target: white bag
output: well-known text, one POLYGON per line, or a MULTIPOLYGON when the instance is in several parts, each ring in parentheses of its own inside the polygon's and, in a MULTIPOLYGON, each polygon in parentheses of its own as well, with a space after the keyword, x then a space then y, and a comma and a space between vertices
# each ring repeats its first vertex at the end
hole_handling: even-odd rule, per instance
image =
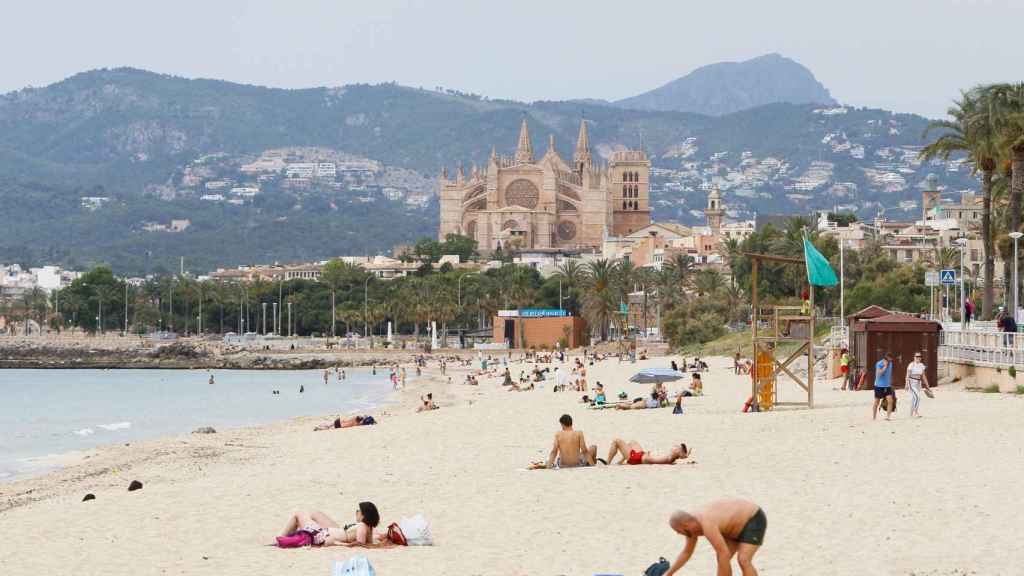
POLYGON ((375 570, 364 555, 358 555, 344 561, 335 560, 332 567, 331 576, 376 576, 375 570))
POLYGON ((410 518, 403 518, 398 523, 400 529, 408 545, 413 546, 428 546, 433 544, 432 536, 429 524, 422 514, 418 514, 410 518))

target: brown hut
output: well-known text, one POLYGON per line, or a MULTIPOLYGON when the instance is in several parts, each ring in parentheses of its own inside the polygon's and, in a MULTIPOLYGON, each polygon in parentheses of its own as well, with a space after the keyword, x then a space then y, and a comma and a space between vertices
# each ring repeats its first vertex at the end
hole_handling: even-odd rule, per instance
POLYGON ((937 322, 905 314, 891 313, 886 315, 864 318, 854 321, 852 334, 853 354, 856 360, 855 383, 861 374, 865 374, 861 389, 872 389, 874 384, 874 365, 888 352, 894 356, 895 363, 892 382, 895 387, 902 388, 905 382, 906 367, 913 359, 913 354, 920 351, 923 355, 922 361, 927 365, 926 375, 930 384, 934 385, 937 381, 938 343, 938 335, 941 325, 937 322))

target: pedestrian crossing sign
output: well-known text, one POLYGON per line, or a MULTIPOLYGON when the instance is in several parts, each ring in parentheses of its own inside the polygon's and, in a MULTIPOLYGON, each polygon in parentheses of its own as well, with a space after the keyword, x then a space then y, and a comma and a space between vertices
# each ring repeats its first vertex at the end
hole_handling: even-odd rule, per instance
POLYGON ((953 269, 946 269, 940 271, 940 280, 942 284, 947 285, 952 285, 957 283, 956 278, 956 271, 953 269))

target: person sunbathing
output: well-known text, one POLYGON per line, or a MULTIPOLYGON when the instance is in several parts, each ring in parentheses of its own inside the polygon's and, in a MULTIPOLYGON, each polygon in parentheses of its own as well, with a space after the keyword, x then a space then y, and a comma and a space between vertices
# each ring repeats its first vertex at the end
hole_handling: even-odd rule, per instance
POLYGON ((377 424, 372 416, 354 416, 344 419, 340 418, 336 418, 332 423, 319 425, 314 428, 314 431, 320 431, 334 429, 355 427, 365 425, 377 424))
MULTIPOLYGON (((355 522, 343 527, 321 511, 296 512, 291 515, 285 528, 277 539, 277 545, 282 548, 308 546, 375 546, 374 529, 380 522, 379 512, 372 502, 360 502, 356 511, 355 522)), ((383 539, 378 537, 378 543, 383 543, 383 539)))
POLYGON ((693 453, 687 447, 685 442, 673 447, 668 455, 655 455, 644 450, 640 444, 634 441, 628 442, 621 439, 613 439, 606 461, 612 465, 617 454, 621 458, 618 464, 638 465, 643 464, 673 464, 678 460, 687 458, 693 453))
POLYGON ((657 391, 653 391, 648 399, 639 398, 635 399, 632 403, 620 404, 615 407, 618 410, 652 409, 661 407, 661 402, 657 391))
POLYGON ((594 465, 596 461, 597 445, 587 445, 582 431, 573 430, 573 421, 570 415, 564 413, 559 420, 561 430, 556 432, 553 445, 546 462, 542 463, 538 462, 531 465, 530 469, 586 467, 594 465))

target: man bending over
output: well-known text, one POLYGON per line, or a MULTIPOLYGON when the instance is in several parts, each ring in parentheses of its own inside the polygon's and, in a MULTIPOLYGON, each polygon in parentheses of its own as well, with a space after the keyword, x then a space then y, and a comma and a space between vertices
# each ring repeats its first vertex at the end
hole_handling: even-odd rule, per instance
POLYGON ((676 532, 686 537, 686 545, 664 576, 671 576, 681 569, 693 554, 698 538, 703 535, 715 551, 717 558, 717 576, 732 576, 731 559, 735 554, 744 576, 758 576, 751 560, 763 543, 766 530, 766 516, 759 506, 751 501, 736 499, 715 501, 700 510, 690 513, 679 510, 670 515, 669 525, 676 532))

